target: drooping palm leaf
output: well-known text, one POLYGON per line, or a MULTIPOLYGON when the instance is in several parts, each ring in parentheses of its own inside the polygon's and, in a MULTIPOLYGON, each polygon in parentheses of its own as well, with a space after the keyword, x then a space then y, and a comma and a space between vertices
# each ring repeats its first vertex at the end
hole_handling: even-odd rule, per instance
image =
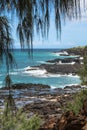
POLYGON ((13 11, 16 12, 16 15, 18 19, 18 30, 20 41, 21 46, 24 47, 23 43, 24 44, 25 44, 29 47, 33 47, 28 44, 30 44, 32 45, 33 36, 35 31, 35 26, 38 34, 42 33, 42 37, 43 37, 47 35, 48 36, 49 29, 50 25, 50 19, 51 15, 55 16, 55 26, 58 34, 59 31, 61 34, 61 20, 65 20, 68 17, 70 19, 79 17, 81 14, 81 10, 82 2, 85 3, 85 0, 0 0, 0 8, 1 12, 4 12, 4 10, 10 11, 11 14, 13 11), (22 28, 19 28, 19 24, 20 26, 22 28))
POLYGON ((10 32, 11 32, 11 27, 10 29, 9 23, 6 17, 2 17, 1 15, 0 20, 0 59, 1 61, 6 60, 7 70, 11 69, 9 68, 12 67, 13 63, 15 63, 15 61, 12 54, 13 44, 13 40, 12 40, 10 32))

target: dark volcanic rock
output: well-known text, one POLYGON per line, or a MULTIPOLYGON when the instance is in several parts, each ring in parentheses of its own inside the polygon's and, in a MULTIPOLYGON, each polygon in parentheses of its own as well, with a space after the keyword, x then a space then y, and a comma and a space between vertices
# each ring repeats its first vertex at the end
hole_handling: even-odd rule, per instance
POLYGON ((77 47, 64 50, 61 51, 65 51, 69 53, 67 54, 79 55, 83 56, 87 55, 87 46, 83 47, 77 47))
POLYGON ((51 115, 55 115, 60 113, 61 115, 62 111, 60 102, 57 103, 57 100, 56 102, 52 101, 38 101, 31 104, 27 104, 25 107, 24 105, 24 111, 30 111, 36 113, 38 113, 40 115, 44 115, 44 117, 50 116, 51 115), (60 108, 60 109, 59 110, 59 108, 60 108))
POLYGON ((58 59, 59 58, 56 59, 47 61, 47 62, 54 63, 58 63, 60 61, 63 63, 72 63, 70 62, 80 63, 80 59, 78 58, 70 58, 58 59))
POLYGON ((53 118, 48 120, 48 122, 44 123, 44 125, 38 130, 87 130, 87 98, 83 103, 83 110, 84 116, 81 112, 77 115, 76 116, 73 112, 69 111, 68 111, 63 114, 62 115, 60 119, 58 118, 59 119, 55 118, 57 119, 53 118))
POLYGON ((73 85, 69 86, 65 86, 64 89, 80 89, 82 87, 79 85, 73 85))
MULTIPOLYGON (((13 84, 11 88, 12 89, 32 89, 37 90, 46 89, 50 89, 50 86, 41 84, 34 84, 30 83, 28 84, 20 83, 18 84, 13 84)), ((4 87, 0 89, 3 90, 5 89, 6 91, 8 88, 7 87, 4 87)))
POLYGON ((46 122, 44 124, 39 130, 53 130, 53 128, 56 122, 56 118, 54 117, 53 117, 46 122))
MULTIPOLYGON (((57 122, 53 129, 54 130, 83 130, 83 126, 84 128, 87 123, 87 118, 84 116, 80 115, 76 116, 71 112, 67 112, 63 115, 62 116, 57 122)), ((85 128, 84 130, 86 130, 85 128)))
POLYGON ((81 68, 81 65, 77 63, 76 63, 72 65, 70 64, 61 64, 55 65, 57 64, 51 65, 44 64, 39 67, 42 67, 44 68, 48 71, 46 72, 57 74, 71 74, 69 73, 76 74, 77 73, 79 68, 81 68))
POLYGON ((56 119, 54 118, 50 119, 49 121, 44 124, 44 126, 43 126, 38 130, 87 130, 87 117, 85 116, 80 115, 76 116, 75 116, 73 112, 67 112, 61 116, 61 118, 56 121, 56 119))

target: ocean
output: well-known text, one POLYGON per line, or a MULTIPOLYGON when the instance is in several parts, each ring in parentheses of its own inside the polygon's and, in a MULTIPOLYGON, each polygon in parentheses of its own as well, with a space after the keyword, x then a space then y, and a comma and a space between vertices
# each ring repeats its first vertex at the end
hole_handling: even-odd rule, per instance
MULTIPOLYGON (((29 57, 29 55, 27 51, 28 50, 22 50, 22 51, 18 49, 16 51, 15 49, 13 53, 17 64, 16 68, 15 66, 10 72, 10 73, 13 85, 15 83, 28 83, 41 84, 50 85, 52 89, 53 88, 63 88, 65 86, 73 84, 80 84, 81 81, 80 80, 78 76, 66 75, 50 74, 51 73, 47 74, 46 75, 46 70, 42 70, 35 68, 37 69, 32 69, 34 65, 35 66, 37 66, 44 63, 45 64, 47 64, 46 60, 50 60, 58 58, 62 59, 66 57, 67 56, 60 56, 56 53, 55 52, 61 51, 57 49, 34 49, 33 52, 33 58, 29 57), (26 69, 31 69, 30 71, 26 71, 26 69)), ((4 80, 5 78, 6 72, 6 68, 4 63, 2 64, 0 64, 0 87, 4 86, 3 85, 4 80)), ((70 57, 69 55, 68 57, 70 57)))

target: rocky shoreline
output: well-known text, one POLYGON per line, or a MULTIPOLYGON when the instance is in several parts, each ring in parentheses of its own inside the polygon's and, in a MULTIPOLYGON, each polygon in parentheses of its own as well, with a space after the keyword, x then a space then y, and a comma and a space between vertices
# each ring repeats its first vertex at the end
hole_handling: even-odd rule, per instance
MULTIPOLYGON (((64 113, 64 110, 69 102, 73 101, 73 96, 75 93, 87 88, 87 86, 76 85, 66 86, 63 88, 56 88, 52 89, 51 87, 47 85, 37 84, 26 84, 22 83, 18 84, 13 84, 11 88, 11 92, 15 102, 17 108, 23 108, 23 111, 27 113, 28 117, 32 116, 34 114, 39 114, 42 120, 42 124, 40 129, 39 130, 81 130, 87 130, 81 128, 87 124, 87 119, 86 114, 82 115, 82 113, 80 113, 80 116, 75 116, 73 112, 64 113)), ((47 61, 47 63, 53 63, 51 64, 42 64, 39 66, 33 67, 28 69, 27 67, 26 71, 27 71, 40 69, 44 69, 46 74, 50 73, 53 74, 62 74, 60 75, 68 74, 72 73, 72 75, 76 75, 78 71, 82 66, 82 60, 80 57, 72 58, 56 59, 47 61)), ((0 89, 0 109, 3 109, 4 107, 4 101, 8 96, 9 93, 7 88, 5 87, 4 87, 0 89)), ((86 113, 84 109, 85 107, 83 109, 83 113, 86 113)), ((77 54, 76 52, 75 54, 77 54)))
MULTIPOLYGON (((23 108, 23 112, 24 110, 28 115, 29 116, 35 114, 39 114, 43 121, 43 125, 42 126, 46 125, 47 122, 54 120, 53 124, 52 125, 56 124, 55 123, 61 116, 64 112, 64 108, 67 106, 67 102, 71 102, 72 99, 73 101, 73 96, 75 93, 80 91, 85 88, 79 85, 66 86, 63 90, 62 88, 51 89, 50 86, 46 85, 38 84, 26 84, 23 83, 19 84, 14 84, 11 89, 12 95, 14 99, 15 103, 18 109, 19 108, 23 108)), ((0 89, 0 108, 3 109, 4 105, 4 98, 5 100, 8 96, 8 89, 5 87, 0 89)))
POLYGON ((84 47, 76 47, 62 50, 62 52, 65 51, 69 54, 67 55, 78 55, 83 56, 87 55, 87 46, 82 46, 84 47))
MULTIPOLYGON (((65 58, 60 58, 62 59, 58 58, 55 58, 57 59, 47 61, 47 63, 50 63, 48 64, 41 64, 39 67, 46 70, 48 73, 61 74, 61 75, 73 73, 71 74, 76 75, 81 67, 82 67, 83 61, 83 56, 82 58, 79 54, 79 56, 73 57, 72 58, 65 56, 65 58)), ((70 54, 69 55, 70 57, 70 54)))
POLYGON ((74 52, 75 51, 72 49, 67 49, 67 50, 61 50, 61 52, 55 52, 58 53, 61 57, 61 55, 64 57, 57 58, 53 60, 49 60, 45 62, 45 63, 38 66, 32 66, 31 68, 27 68, 26 70, 27 72, 30 71, 36 70, 34 71, 40 70, 44 70, 44 72, 46 75, 50 73, 53 74, 58 74, 63 75, 68 74, 66 75, 70 74, 74 75, 78 74, 79 69, 82 67, 83 63, 83 57, 81 56, 83 56, 83 52, 86 53, 86 52, 82 51, 81 53, 80 51, 79 53, 78 48, 76 52, 78 53, 74 53, 74 52), (81 55, 77 55, 80 54, 81 54, 81 55), (72 51, 70 50, 73 50, 73 51, 72 51), (66 51, 66 53, 64 52, 66 51), (67 53, 67 55, 65 54, 67 53))

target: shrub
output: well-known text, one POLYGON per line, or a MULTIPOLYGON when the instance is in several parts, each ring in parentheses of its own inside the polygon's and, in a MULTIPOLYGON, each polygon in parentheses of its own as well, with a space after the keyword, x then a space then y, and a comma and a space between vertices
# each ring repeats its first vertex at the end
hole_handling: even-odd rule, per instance
POLYGON ((79 75, 82 82, 82 85, 87 85, 87 56, 84 56, 83 64, 80 70, 78 71, 78 75, 79 75))
POLYGON ((81 109, 83 105, 84 100, 87 99, 87 89, 83 90, 82 91, 75 94, 73 98, 73 101, 67 104, 66 111, 68 110, 72 111, 77 115, 81 109))
POLYGON ((39 126, 40 128, 41 121, 39 116, 37 115, 35 115, 29 118, 28 119, 25 113, 24 114, 21 110, 17 110, 19 111, 14 115, 13 116, 11 112, 8 112, 10 113, 6 116, 3 111, 0 113, 0 130, 38 130, 39 126))

